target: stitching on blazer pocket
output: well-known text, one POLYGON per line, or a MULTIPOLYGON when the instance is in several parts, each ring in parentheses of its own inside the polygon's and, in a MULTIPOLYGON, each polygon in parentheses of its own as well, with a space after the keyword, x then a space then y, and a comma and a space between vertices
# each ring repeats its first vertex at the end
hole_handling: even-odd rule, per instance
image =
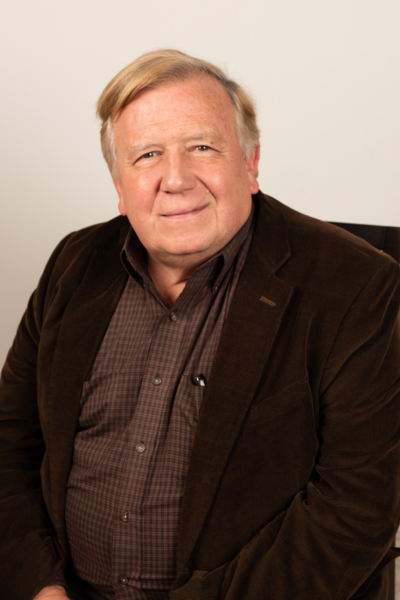
POLYGON ((262 422, 272 421, 306 405, 313 411, 312 393, 309 384, 308 377, 301 382, 294 384, 276 394, 267 397, 252 405, 250 410, 249 419, 253 421, 262 422))

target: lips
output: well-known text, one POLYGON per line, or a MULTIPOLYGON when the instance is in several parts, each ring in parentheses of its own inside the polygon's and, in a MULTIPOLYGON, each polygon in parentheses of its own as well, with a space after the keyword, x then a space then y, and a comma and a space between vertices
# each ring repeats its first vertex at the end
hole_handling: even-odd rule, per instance
POLYGON ((178 219, 182 218, 182 219, 197 215, 198 214, 206 208, 206 204, 202 206, 197 208, 187 207, 189 208, 181 208, 176 210, 176 212, 172 212, 165 214, 160 215, 165 218, 172 219, 178 219))

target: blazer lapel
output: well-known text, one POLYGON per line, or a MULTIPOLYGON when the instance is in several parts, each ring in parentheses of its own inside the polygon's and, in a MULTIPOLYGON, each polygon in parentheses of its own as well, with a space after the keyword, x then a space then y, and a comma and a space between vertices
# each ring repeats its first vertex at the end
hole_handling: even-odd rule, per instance
POLYGON ((70 468, 74 440, 79 413, 82 385, 87 376, 123 290, 128 276, 122 267, 118 249, 113 252, 95 251, 92 255, 83 280, 72 297, 63 315, 54 355, 51 373, 46 395, 46 453, 43 470, 45 499, 56 527, 64 529, 64 519, 65 489, 70 468))
POLYGON ((293 291, 293 286, 279 278, 273 273, 291 256, 283 217, 262 199, 256 228, 249 253, 238 284, 221 337, 209 382, 200 413, 186 484, 182 508, 178 548, 178 565, 183 566, 189 559, 216 492, 225 467, 243 421, 247 413, 261 375, 268 360, 275 337, 293 291))

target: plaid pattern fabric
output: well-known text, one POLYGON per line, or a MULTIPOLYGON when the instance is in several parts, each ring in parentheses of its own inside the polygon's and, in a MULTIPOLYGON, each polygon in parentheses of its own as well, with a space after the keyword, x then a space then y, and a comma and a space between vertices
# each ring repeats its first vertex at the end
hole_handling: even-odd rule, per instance
POLYGON ((132 230, 128 236, 121 256, 130 276, 107 331, 88 380, 84 383, 78 432, 75 439, 73 463, 67 488, 66 515, 72 565, 80 577, 91 584, 107 598, 138 600, 147 599, 164 600, 176 575, 176 545, 181 501, 200 408, 205 387, 192 383, 199 374, 209 378, 221 331, 250 244, 253 220, 251 215, 245 225, 219 254, 202 265, 193 273, 173 307, 169 308, 155 287, 147 271, 144 249, 132 230))

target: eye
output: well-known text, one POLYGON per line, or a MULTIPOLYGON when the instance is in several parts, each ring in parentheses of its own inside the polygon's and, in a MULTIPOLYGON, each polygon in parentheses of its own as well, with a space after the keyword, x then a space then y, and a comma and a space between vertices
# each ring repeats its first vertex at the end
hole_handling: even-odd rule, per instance
POLYGON ((206 151, 210 149, 210 147, 205 145, 199 145, 201 146, 197 146, 197 149, 202 152, 206 151))
POLYGON ((139 160, 142 159, 146 159, 153 158, 156 154, 153 150, 142 155, 139 160))

